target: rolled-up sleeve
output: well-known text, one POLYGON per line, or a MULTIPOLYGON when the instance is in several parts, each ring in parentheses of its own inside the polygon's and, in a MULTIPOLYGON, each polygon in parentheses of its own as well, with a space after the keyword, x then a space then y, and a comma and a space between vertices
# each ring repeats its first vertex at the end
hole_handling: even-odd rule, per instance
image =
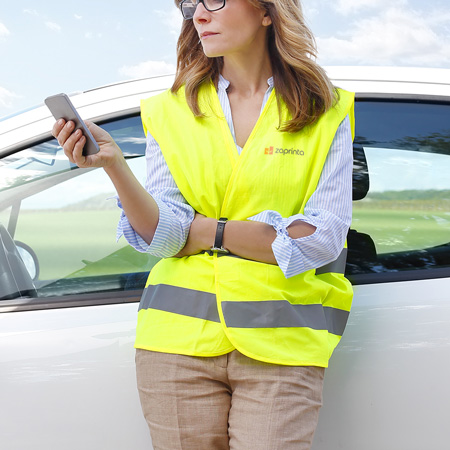
POLYGON ((278 234, 272 244, 273 252, 279 266, 286 278, 320 267, 337 259, 344 245, 352 217, 352 171, 353 163, 352 140, 349 118, 347 116, 340 125, 336 133, 325 162, 317 188, 306 204, 303 213, 284 218, 276 211, 264 211, 257 215, 250 217, 249 220, 262 222, 272 225, 278 234), (303 221, 316 227, 315 232, 308 236, 296 239, 290 237, 287 228, 297 220, 303 221))
MULTIPOLYGON (((159 221, 152 242, 148 245, 133 228, 129 222, 123 210, 117 228, 117 240, 123 235, 129 244, 140 252, 146 252, 158 257, 169 257, 175 255, 184 247, 195 212, 181 194, 169 169, 159 146, 154 138, 148 133, 146 151, 147 173, 145 188, 157 203, 159 210, 159 221)), ((119 198, 118 206, 122 208, 119 198)))

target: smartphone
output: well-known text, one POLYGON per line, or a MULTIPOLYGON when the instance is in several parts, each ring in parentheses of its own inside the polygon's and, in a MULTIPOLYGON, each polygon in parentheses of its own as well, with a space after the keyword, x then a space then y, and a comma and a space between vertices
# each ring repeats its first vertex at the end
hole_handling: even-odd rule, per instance
POLYGON ((100 149, 96 141, 73 105, 69 97, 66 94, 63 93, 45 98, 45 103, 56 120, 63 118, 66 121, 72 121, 75 125, 74 131, 80 129, 86 138, 86 142, 83 151, 83 156, 91 155, 97 153, 100 149))

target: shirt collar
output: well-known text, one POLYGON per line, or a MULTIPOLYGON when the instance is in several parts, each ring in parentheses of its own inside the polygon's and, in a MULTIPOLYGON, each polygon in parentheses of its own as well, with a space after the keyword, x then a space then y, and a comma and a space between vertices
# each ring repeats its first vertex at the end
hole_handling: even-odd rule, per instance
MULTIPOLYGON (((221 90, 227 90, 230 84, 231 83, 227 80, 220 74, 219 76, 218 89, 221 90)), ((270 77, 267 81, 268 86, 269 88, 273 88, 274 84, 273 79, 273 77, 270 77)))

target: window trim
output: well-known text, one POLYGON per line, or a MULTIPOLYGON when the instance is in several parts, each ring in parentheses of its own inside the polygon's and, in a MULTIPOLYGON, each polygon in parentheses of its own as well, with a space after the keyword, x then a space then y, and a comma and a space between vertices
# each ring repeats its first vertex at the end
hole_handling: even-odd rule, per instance
POLYGON ((356 93, 355 96, 356 101, 378 101, 383 102, 387 101, 411 103, 445 104, 450 104, 450 96, 437 95, 413 94, 379 93, 372 93, 356 93))
POLYGON ((67 308, 72 308, 133 303, 139 303, 143 290, 137 290, 83 294, 67 295, 54 297, 32 298, 20 298, 9 300, 0 300, 0 314, 5 313, 28 311, 47 310, 67 308))
MULTIPOLYGON (((138 303, 140 300, 143 290, 138 289, 127 291, 69 295, 65 296, 37 298, 22 298, 0 301, 0 314, 5 313, 71 308, 138 303)), ((358 274, 346 276, 353 286, 385 283, 415 281, 433 279, 450 278, 450 268, 439 268, 432 270, 412 270, 400 272, 390 272, 378 273, 358 274)))
POLYGON ((434 269, 422 269, 408 270, 397 272, 391 272, 371 273, 346 275, 346 278, 354 285, 362 285, 411 281, 444 278, 450 278, 450 267, 442 267, 434 269))

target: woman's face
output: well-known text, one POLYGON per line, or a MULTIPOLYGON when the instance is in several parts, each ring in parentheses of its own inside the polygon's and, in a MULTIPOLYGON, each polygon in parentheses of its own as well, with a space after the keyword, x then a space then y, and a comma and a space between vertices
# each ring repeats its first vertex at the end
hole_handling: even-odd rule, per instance
POLYGON ((270 17, 265 15, 265 11, 263 11, 250 4, 249 0, 227 0, 224 8, 220 10, 212 12, 207 11, 201 2, 198 6, 193 18, 194 25, 199 35, 203 48, 204 52, 208 57, 229 56, 235 55, 239 53, 243 55, 248 54, 255 50, 257 46, 266 45, 265 37, 267 28, 271 23, 270 17))

